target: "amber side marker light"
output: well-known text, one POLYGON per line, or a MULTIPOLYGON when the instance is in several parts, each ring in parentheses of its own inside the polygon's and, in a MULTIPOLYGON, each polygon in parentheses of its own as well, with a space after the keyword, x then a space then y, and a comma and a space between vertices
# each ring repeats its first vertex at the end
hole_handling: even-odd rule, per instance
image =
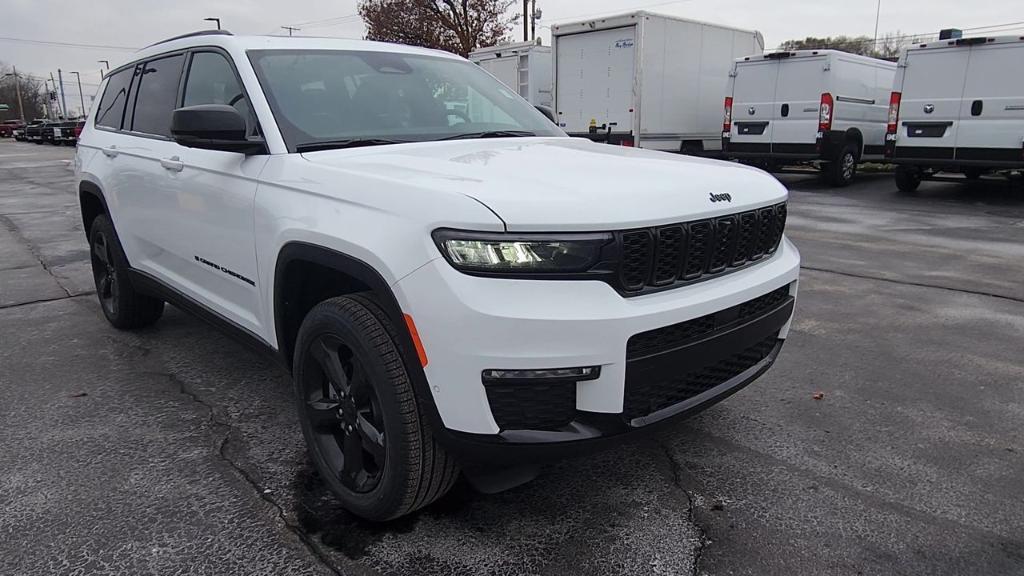
POLYGON ((404 319, 414 345, 418 357, 422 367, 426 367, 428 364, 428 359, 424 347, 420 338, 413 319, 409 314, 404 314, 404 319))

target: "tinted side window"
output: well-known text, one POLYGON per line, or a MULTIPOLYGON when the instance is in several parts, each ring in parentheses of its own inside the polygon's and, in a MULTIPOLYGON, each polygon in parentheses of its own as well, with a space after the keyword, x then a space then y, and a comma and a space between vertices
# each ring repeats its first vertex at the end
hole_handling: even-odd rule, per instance
POLYGON ((143 133, 166 136, 170 136, 171 113, 176 107, 178 95, 178 87, 185 55, 177 55, 148 62, 139 68, 141 77, 137 94, 130 130, 143 133))
POLYGON ((108 80, 107 86, 101 99, 95 122, 96 125, 120 130, 130 84, 133 76, 133 69, 129 68, 111 75, 108 80))
POLYGON ((246 120, 251 128, 254 124, 254 117, 246 94, 236 77, 233 69, 228 61, 222 54, 214 52, 197 52, 193 56, 185 85, 183 107, 207 104, 221 104, 233 106, 246 120))

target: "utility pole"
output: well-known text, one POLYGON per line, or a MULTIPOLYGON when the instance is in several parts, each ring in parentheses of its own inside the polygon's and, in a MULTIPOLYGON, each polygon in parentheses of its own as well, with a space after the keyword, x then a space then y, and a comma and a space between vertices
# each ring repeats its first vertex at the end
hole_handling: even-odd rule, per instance
POLYGON ((22 98, 20 90, 20 80, 17 73, 16 67, 12 66, 18 104, 19 108, 19 112, 20 118, 23 123, 26 122, 23 105, 22 98))
POLYGON ((530 20, 531 24, 531 41, 536 41, 536 25, 537 21, 536 0, 531 0, 531 16, 530 20))
POLYGON ((299 28, 288 26, 281 26, 281 28, 287 30, 289 35, 287 36, 292 37, 294 31, 301 31, 301 29, 299 28))
POLYGON ((84 94, 82 90, 82 86, 79 72, 73 71, 72 70, 71 74, 75 74, 77 78, 80 97, 81 109, 81 117, 86 117, 86 110, 84 102, 84 94))
POLYGON ((529 20, 528 16, 529 6, 529 0, 523 0, 523 36, 524 42, 529 42, 529 20))
MULTIPOLYGON (((50 74, 50 81, 53 86, 52 94, 56 95, 57 89, 57 84, 56 80, 54 80, 52 72, 50 74)), ((54 97, 50 102, 56 102, 58 111, 57 116, 63 116, 63 112, 60 108, 60 102, 54 97)))
POLYGON ((66 102, 66 97, 65 95, 61 69, 58 69, 58 79, 60 87, 60 92, 61 100, 63 111, 64 119, 68 119, 69 113, 66 102))

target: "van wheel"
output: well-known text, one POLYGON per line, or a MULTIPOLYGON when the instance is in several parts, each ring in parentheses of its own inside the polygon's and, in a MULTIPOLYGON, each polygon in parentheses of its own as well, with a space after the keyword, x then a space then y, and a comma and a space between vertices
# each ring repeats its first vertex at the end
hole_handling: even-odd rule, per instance
POLYGON ((94 219, 90 229, 91 264, 98 298, 105 316, 112 325, 120 329, 136 329, 151 325, 161 317, 164 309, 164 301, 138 292, 133 287, 128 276, 128 261, 107 216, 101 215, 94 219))
POLYGON ((372 521, 391 520, 428 505, 448 492, 460 474, 456 463, 435 440, 424 415, 420 412, 412 386, 396 342, 397 332, 385 314, 371 300, 358 296, 333 298, 316 305, 304 319, 297 338, 294 368, 294 378, 300 423, 312 459, 324 481, 351 513, 372 521))
POLYGON ((828 163, 825 168, 827 181, 834 187, 844 187, 849 185, 853 180, 856 174, 857 166, 857 150, 853 145, 847 144, 842 148, 835 161, 828 163))
POLYGON ((984 174, 984 170, 980 168, 967 168, 963 170, 964 177, 968 180, 977 180, 984 174))
POLYGON ((895 179, 897 187, 902 192, 907 193, 911 193, 916 191, 920 185, 922 180, 921 170, 917 167, 900 165, 895 169, 895 179))

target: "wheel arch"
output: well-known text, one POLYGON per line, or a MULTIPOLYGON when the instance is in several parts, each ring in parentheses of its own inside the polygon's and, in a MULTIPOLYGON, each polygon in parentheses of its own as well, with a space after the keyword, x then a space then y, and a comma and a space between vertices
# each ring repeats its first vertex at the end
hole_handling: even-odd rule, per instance
POLYGON ((273 314, 278 351, 288 370, 293 371, 294 347, 302 321, 313 306, 328 298, 358 293, 368 296, 384 312, 394 328, 399 340, 396 344, 419 401, 422 413, 426 414, 435 433, 444 442, 447 438, 422 366, 402 309, 392 289, 382 274, 371 265, 356 257, 325 247, 300 241, 291 241, 281 247, 276 260, 273 284, 273 314), (310 275, 324 274, 318 277, 310 275))
POLYGON ((84 232, 88 238, 91 230, 91 226, 96 217, 104 214, 110 217, 110 213, 106 200, 100 187, 94 183, 87 181, 82 181, 79 185, 78 196, 84 232))
POLYGON ((855 144, 857 151, 857 156, 858 160, 863 157, 864 145, 864 138, 862 133, 858 128, 854 127, 848 129, 845 134, 845 138, 847 142, 855 144))

